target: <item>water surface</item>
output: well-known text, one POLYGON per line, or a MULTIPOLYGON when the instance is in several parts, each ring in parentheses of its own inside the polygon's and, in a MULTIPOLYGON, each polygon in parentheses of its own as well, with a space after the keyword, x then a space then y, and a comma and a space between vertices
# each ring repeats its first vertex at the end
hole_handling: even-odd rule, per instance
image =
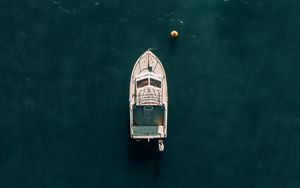
POLYGON ((0 187, 165 187, 247 187, 251 188, 300 187, 300 162, 300 116, 299 35, 300 1, 224 0, 123 1, 119 0, 39 0, 13 1, 1 1, 0 70, 0 187), (158 153, 156 143, 132 143, 129 138, 128 98, 130 74, 136 60, 147 48, 154 48, 153 52, 161 59, 167 73, 169 92, 169 114, 168 137, 164 153, 158 153), (175 41, 170 40, 169 33, 172 29, 178 30, 181 36, 175 41))

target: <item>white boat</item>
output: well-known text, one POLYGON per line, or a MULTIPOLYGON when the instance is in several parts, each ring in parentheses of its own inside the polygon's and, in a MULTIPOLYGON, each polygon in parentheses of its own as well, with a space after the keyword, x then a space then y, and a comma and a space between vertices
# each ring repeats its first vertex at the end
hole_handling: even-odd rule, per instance
POLYGON ((130 134, 131 138, 136 140, 147 139, 149 143, 151 139, 158 140, 159 151, 164 151, 164 146, 163 141, 167 136, 167 124, 168 104, 168 100, 167 81, 165 72, 162 63, 149 49, 140 56, 136 62, 132 71, 130 83, 129 96, 130 127, 130 134))

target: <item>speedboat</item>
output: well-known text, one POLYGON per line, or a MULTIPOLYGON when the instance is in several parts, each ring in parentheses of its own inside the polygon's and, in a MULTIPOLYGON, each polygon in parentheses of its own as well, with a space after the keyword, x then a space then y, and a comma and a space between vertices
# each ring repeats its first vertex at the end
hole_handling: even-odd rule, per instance
POLYGON ((129 96, 130 129, 130 134, 131 138, 138 141, 141 140, 148 140, 149 143, 152 139, 158 141, 158 147, 160 151, 164 151, 164 145, 163 141, 167 136, 167 127, 168 105, 168 101, 167 80, 164 68, 161 62, 153 53, 153 52, 149 49, 141 55, 136 62, 133 68, 130 81, 129 96))

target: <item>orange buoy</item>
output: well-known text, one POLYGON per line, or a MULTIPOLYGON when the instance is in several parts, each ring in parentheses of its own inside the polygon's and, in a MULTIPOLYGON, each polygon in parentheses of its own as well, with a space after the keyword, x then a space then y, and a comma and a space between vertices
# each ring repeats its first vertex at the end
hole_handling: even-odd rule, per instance
POLYGON ((176 30, 173 30, 173 32, 172 30, 170 34, 171 38, 175 39, 178 38, 179 34, 176 30))

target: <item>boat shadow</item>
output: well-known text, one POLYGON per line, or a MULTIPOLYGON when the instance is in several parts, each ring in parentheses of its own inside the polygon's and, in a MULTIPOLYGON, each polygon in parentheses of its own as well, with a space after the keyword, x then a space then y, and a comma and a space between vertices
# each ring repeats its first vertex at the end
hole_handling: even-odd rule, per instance
POLYGON ((128 141, 128 154, 129 164, 135 167, 144 168, 144 166, 146 168, 151 165, 155 176, 159 177, 160 175, 160 166, 163 154, 163 152, 158 151, 158 145, 157 140, 152 140, 149 142, 145 141, 147 140, 136 141, 129 138, 128 141))
POLYGON ((136 141, 129 138, 128 140, 129 148, 129 159, 134 161, 139 162, 139 161, 144 162, 148 160, 152 160, 153 158, 160 159, 163 153, 158 150, 158 145, 157 140, 152 140, 149 142, 145 141, 147 140, 136 141))

